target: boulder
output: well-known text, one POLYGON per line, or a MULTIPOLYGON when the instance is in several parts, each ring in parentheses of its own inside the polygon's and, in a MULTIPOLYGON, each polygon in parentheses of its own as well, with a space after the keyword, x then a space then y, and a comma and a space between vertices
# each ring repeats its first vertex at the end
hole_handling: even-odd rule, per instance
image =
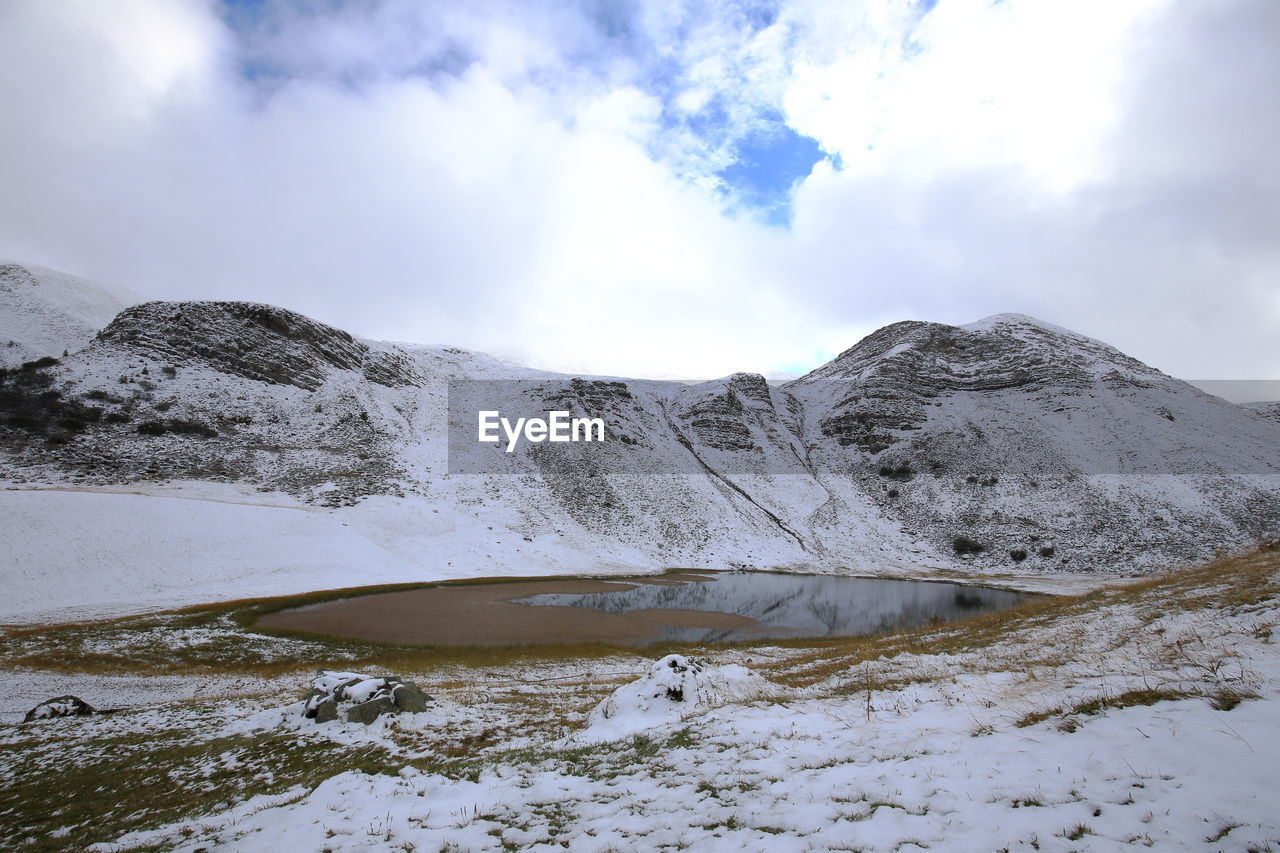
POLYGON ((75 696, 65 695, 44 701, 27 712, 24 718, 24 722, 30 722, 36 720, 72 716, 86 716, 98 713, 93 707, 83 700, 75 696))
POLYGON ((391 693, 393 701, 400 710, 408 712, 421 712, 426 710, 428 701, 432 701, 432 697, 422 691, 414 684, 407 682, 399 682, 394 685, 391 693))
POLYGON ((367 725, 373 722, 384 713, 397 713, 399 709, 389 696, 379 696, 367 701, 353 705, 346 710, 347 722, 358 722, 367 725))
POLYGON ((336 701, 329 697, 326 697, 315 706, 312 718, 318 723, 323 723, 338 719, 338 710, 336 701))
POLYGON ((321 702, 330 697, 330 693, 312 686, 304 696, 302 701, 304 705, 303 716, 307 718, 315 718, 318 706, 321 702))
POLYGON ((425 711, 432 698, 415 685, 396 676, 375 677, 357 673, 322 671, 303 698, 303 716, 321 723, 345 717, 348 722, 371 723, 383 714, 425 711))

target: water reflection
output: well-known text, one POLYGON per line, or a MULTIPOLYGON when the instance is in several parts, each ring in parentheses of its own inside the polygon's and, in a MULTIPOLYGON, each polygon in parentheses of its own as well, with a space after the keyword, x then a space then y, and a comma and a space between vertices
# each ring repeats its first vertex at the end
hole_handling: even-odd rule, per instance
POLYGON ((941 621, 952 621, 1011 607, 1024 599, 1023 593, 948 583, 828 576, 734 572, 709 574, 674 583, 622 585, 615 591, 576 594, 560 593, 541 594, 518 600, 527 605, 585 608, 614 614, 653 609, 707 611, 734 614, 752 619, 756 624, 730 628, 719 628, 664 625, 653 642, 726 642, 774 637, 809 637, 850 636, 898 631, 941 621))

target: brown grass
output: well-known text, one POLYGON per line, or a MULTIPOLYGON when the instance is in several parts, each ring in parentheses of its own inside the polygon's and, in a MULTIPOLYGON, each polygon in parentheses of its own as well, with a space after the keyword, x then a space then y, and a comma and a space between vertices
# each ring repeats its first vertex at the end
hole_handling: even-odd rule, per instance
POLYGON ((1123 692, 1114 696, 1105 696, 1083 701, 1068 709, 1056 708, 1041 710, 1027 714, 1013 724, 1018 727, 1027 727, 1056 716, 1075 715, 1096 715, 1109 708, 1116 709, 1139 706, 1150 706, 1162 701, 1171 701, 1198 696, 1209 695, 1198 691, 1172 688, 1142 688, 1123 692))
MULTIPOLYGON (((660 644, 642 649, 598 643, 506 646, 409 646, 372 643, 253 626, 261 614, 348 597, 454 584, 505 582, 508 578, 442 582, 438 584, 400 584, 321 591, 299 595, 241 600, 97 622, 14 629, 0 635, 0 665, 89 673, 125 672, 138 673, 202 672, 247 674, 268 678, 328 666, 425 673, 450 669, 481 670, 572 660, 650 658, 673 652, 715 655, 728 649, 785 648, 784 660, 760 663, 760 668, 772 678, 792 688, 814 685, 861 663, 900 654, 953 655, 988 647, 1013 635, 1080 617, 1099 606, 1132 605, 1149 622, 1168 612, 1217 608, 1240 614, 1258 608, 1280 596, 1280 548, 1269 547, 1247 554, 1220 558, 1202 566, 1071 596, 1035 596, 1011 609, 954 622, 883 635, 846 638, 765 640, 725 645, 660 644), (155 627, 212 627, 229 622, 238 628, 223 647, 112 652, 108 641, 99 644, 107 650, 85 652, 81 643, 107 639, 113 635, 138 637, 155 627), (290 657, 266 659, 235 638, 245 632, 303 641, 306 645, 290 657)), ((1030 668, 1062 664, 1059 654, 1047 649, 1041 657, 1027 656, 1021 663, 1030 668)), ((898 685, 881 681, 874 690, 898 685)))
POLYGON ((394 773, 401 765, 379 747, 345 747, 330 742, 302 740, 289 733, 223 737, 192 743, 192 731, 183 728, 104 737, 93 742, 91 757, 78 750, 75 759, 51 766, 36 745, 10 746, 6 752, 14 775, 0 790, 0 846, 7 850, 38 851, 84 850, 88 845, 200 813, 217 811, 254 794, 280 793, 299 783, 310 788, 334 774, 336 768, 361 770, 371 773, 394 773), (246 776, 242 765, 225 765, 218 759, 229 752, 245 764, 271 770, 272 777, 246 776), (57 829, 66 833, 57 838, 49 834, 57 829))

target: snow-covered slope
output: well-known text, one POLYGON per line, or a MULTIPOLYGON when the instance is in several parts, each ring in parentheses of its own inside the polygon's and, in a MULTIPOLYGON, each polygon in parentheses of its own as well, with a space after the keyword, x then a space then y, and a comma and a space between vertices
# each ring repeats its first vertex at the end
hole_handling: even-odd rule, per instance
POLYGON ((1280 424, 1280 401, 1273 401, 1271 402, 1259 402, 1242 404, 1242 407, 1253 413, 1280 424))
MULTIPOLYGON (((257 593, 443 577, 689 567, 761 567, 867 573, 956 568, 1033 572, 1138 570, 1188 562, 1280 534, 1280 424, 1175 380, 1097 341, 1019 315, 1000 315, 966 327, 904 321, 879 330, 818 370, 780 387, 745 373, 697 385, 567 376, 516 367, 468 350, 366 341, 279 307, 237 302, 150 302, 125 309, 87 346, 53 363, 7 372, 0 383, 7 415, 0 424, 0 469, 16 488, 52 483, 88 490, 164 491, 166 481, 195 482, 166 497, 208 499, 206 482, 267 495, 263 503, 294 504, 328 519, 309 535, 318 543, 337 535, 326 569, 309 572, 281 548, 272 524, 244 523, 243 551, 263 554, 257 593), (610 440, 569 453, 496 451, 475 474, 457 468, 459 436, 475 437, 475 408, 465 394, 476 390, 504 412, 563 410, 605 419, 610 440)), ((208 600, 226 543, 199 524, 186 525, 190 551, 122 547, 90 559, 85 537, 104 537, 64 497, 44 515, 40 539, 51 550, 26 553, 21 584, 59 586, 40 577, 83 570, 156 580, 144 600, 208 600), (173 566, 168 589, 158 565, 173 566)), ((118 516, 121 541, 154 535, 115 503, 88 511, 118 516)), ((7 495, 11 526, 40 512, 29 491, 7 495)), ((243 585, 239 558, 225 560, 227 598, 243 585)), ((63 604, 91 605, 94 592, 63 604)))
POLYGON ((38 266, 0 260, 0 368, 12 367, 34 359, 80 349, 123 308, 140 300, 135 294, 119 288, 107 288, 70 275, 38 266))
POLYGON ((1280 432, 1274 423, 1151 368, 1102 343, 1020 315, 999 315, 962 328, 918 322, 897 323, 877 331, 826 365, 786 386, 804 404, 809 431, 806 437, 816 469, 850 474, 837 480, 839 489, 861 480, 864 492, 910 529, 948 533, 984 548, 968 560, 996 559, 1032 567, 1077 569, 1102 565, 1150 566, 1193 559, 1243 542, 1275 536, 1280 520, 1280 432))

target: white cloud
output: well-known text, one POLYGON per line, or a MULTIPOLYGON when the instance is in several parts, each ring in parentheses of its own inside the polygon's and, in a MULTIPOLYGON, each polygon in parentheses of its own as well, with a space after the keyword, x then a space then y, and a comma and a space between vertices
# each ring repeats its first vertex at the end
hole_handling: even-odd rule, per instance
POLYGON ((883 2, 848 5, 824 5, 806 10, 805 27, 823 36, 800 59, 786 97, 789 118, 800 131, 816 137, 828 151, 840 153, 847 167, 860 172, 899 171, 926 179, 955 170, 998 166, 1021 167, 1030 179, 1054 188, 1067 189, 1092 175, 1096 143, 1116 118, 1115 90, 1123 78, 1125 53, 1132 31, 1160 5, 1160 0, 1089 0, 993 3, 988 0, 948 0, 924 15, 909 3, 883 2))
POLYGON ((171 298, 250 298, 285 305, 368 336, 452 343, 517 355, 534 364, 637 375, 699 376, 813 366, 881 323, 911 317, 961 323, 995 311, 1021 310, 1108 340, 1170 372, 1205 377, 1279 374, 1280 180, 1276 168, 1280 121, 1268 102, 1279 81, 1276 10, 1267 0, 946 0, 927 14, 907 2, 787 3, 771 16, 715 4, 619 4, 606 23, 570 6, 387 3, 306 10, 269 2, 252 30, 231 31, 210 3, 29 2, 0 6, 0 100, 9 118, 0 131, 0 252, 171 298), (843 172, 822 163, 797 191, 791 232, 725 215, 713 178, 735 141, 772 109, 844 161, 843 172), (687 121, 715 105, 725 120, 709 132, 687 121))

